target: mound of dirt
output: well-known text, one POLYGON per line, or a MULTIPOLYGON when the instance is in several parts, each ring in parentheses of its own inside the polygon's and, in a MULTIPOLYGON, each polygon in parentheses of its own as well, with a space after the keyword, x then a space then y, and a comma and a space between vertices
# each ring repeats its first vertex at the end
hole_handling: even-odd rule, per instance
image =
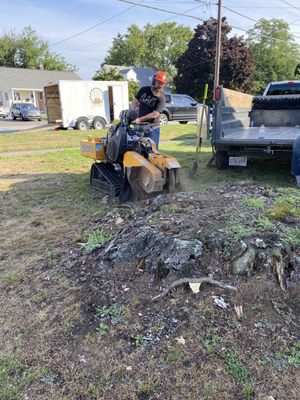
POLYGON ((99 224, 113 239, 89 249, 85 265, 92 265, 97 274, 121 270, 127 267, 148 273, 151 283, 164 285, 169 281, 185 277, 200 277, 207 276, 233 280, 236 275, 249 275, 253 272, 275 273, 283 290, 299 277, 299 267, 298 248, 284 239, 285 229, 298 229, 300 225, 299 218, 292 218, 289 214, 278 220, 266 218, 266 213, 280 199, 280 195, 267 188, 258 186, 248 182, 237 185, 230 184, 211 188, 202 192, 161 195, 153 199, 138 203, 132 203, 115 208, 102 219, 99 224))
MULTIPOLYGON (((109 213, 95 221, 95 230, 100 229, 105 233, 104 242, 73 250, 68 261, 61 266, 61 273, 68 278, 83 319, 72 324, 69 338, 73 364, 83 362, 86 375, 81 377, 76 398, 85 399, 247 399, 297 399, 300 377, 297 368, 299 364, 299 306, 297 298, 300 287, 300 251, 296 232, 300 227, 300 221, 295 212, 287 212, 278 219, 269 217, 275 205, 283 201, 282 193, 248 182, 211 187, 201 192, 161 195, 150 200, 113 207, 109 213), (187 284, 198 280, 205 282, 199 287, 187 284), (152 302, 154 297, 163 294, 166 289, 165 295, 152 302), (174 290, 170 285, 177 281, 174 290)), ((286 202, 297 205, 299 198, 290 194, 286 202)), ((64 380, 63 386, 67 389, 68 383, 64 380)))

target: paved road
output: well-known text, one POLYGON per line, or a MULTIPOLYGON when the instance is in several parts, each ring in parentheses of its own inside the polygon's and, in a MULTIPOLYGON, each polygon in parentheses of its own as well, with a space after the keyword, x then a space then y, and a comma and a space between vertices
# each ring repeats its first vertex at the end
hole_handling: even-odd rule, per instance
POLYGON ((0 119, 0 134, 7 133, 15 132, 19 132, 28 130, 37 129, 44 127, 48 125, 48 121, 26 121, 14 120, 7 118, 3 119, 0 119))

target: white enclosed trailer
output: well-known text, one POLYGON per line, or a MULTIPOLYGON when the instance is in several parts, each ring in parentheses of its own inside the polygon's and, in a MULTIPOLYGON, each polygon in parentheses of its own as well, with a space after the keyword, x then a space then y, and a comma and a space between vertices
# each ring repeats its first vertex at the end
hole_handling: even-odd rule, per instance
POLYGON ((44 87, 45 98, 48 121, 50 123, 60 123, 63 128, 77 129, 81 130, 94 129, 103 129, 106 124, 113 122, 114 119, 118 118, 121 111, 129 108, 128 91, 128 81, 96 81, 90 80, 86 81, 82 80, 61 80, 54 84, 50 84, 44 87))

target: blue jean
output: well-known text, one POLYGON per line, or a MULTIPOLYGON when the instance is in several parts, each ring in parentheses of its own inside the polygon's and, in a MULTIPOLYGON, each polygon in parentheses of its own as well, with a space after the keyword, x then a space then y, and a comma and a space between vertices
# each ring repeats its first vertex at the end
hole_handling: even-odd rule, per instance
POLYGON ((293 144, 293 148, 291 164, 291 174, 295 176, 300 176, 300 136, 298 136, 295 140, 293 144))
POLYGON ((147 136, 151 138, 155 143, 157 148, 158 149, 160 134, 160 127, 155 127, 157 128, 153 128, 153 129, 147 136))

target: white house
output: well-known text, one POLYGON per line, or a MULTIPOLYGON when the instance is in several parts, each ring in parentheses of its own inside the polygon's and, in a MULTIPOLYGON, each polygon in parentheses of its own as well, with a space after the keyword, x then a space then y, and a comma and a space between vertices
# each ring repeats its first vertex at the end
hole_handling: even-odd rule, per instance
POLYGON ((68 71, 50 71, 42 69, 26 69, 22 68, 0 67, 0 105, 9 110, 12 103, 15 102, 30 102, 37 106, 41 111, 45 111, 45 105, 43 87, 50 83, 59 81, 60 80, 80 80, 79 76, 76 73, 68 71))
POLYGON ((156 71, 154 68, 144 68, 128 66, 120 66, 104 64, 101 69, 106 72, 111 70, 114 69, 120 74, 123 75, 124 79, 129 81, 132 80, 137 83, 141 86, 150 86, 152 81, 152 79, 156 71))

